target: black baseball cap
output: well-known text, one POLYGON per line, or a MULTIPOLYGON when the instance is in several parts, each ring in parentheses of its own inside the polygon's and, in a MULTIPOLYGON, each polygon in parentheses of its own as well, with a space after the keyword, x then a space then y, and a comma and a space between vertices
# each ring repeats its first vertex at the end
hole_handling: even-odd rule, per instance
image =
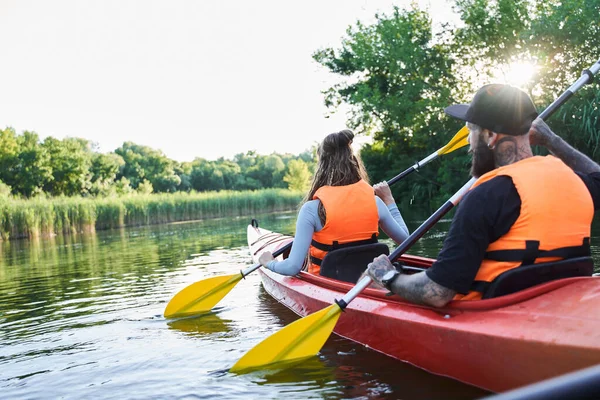
POLYGON ((537 111, 529 95, 516 87, 504 84, 488 84, 478 90, 470 104, 460 104, 450 106, 444 109, 445 113, 451 116, 480 126, 493 132, 517 136, 528 132, 532 122, 538 115, 537 111))

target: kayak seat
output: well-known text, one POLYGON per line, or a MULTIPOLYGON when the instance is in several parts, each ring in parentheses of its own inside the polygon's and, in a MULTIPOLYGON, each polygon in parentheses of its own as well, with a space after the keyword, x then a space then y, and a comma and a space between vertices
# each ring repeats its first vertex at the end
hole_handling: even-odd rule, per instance
POLYGON ((592 276, 594 268, 592 257, 586 256, 564 260, 521 266, 507 271, 501 274, 491 282, 481 299, 488 299, 510 294, 537 285, 555 280, 573 277, 588 276, 592 276))
POLYGON ((389 255, 389 249, 387 245, 383 243, 373 243, 369 244, 347 247, 333 250, 328 252, 325 256, 320 267, 320 275, 326 277, 352 283, 356 283, 369 264, 376 257, 382 254, 389 255))

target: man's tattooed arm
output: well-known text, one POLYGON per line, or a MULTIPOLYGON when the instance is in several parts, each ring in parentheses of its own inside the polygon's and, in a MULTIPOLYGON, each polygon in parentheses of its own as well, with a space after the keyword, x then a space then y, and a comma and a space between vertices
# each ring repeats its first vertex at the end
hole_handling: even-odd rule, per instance
POLYGON ((587 174, 595 172, 600 172, 600 166, 584 154, 576 150, 561 138, 553 132, 543 120, 537 118, 532 124, 530 132, 530 140, 532 144, 536 144, 544 146, 554 155, 563 161, 567 165, 575 171, 587 174))
POLYGON ((443 307, 455 296, 456 292, 434 282, 427 276, 425 272, 421 272, 411 275, 401 275, 393 283, 391 288, 392 292, 414 303, 427 305, 437 307, 443 307))
MULTIPOLYGON (((456 292, 438 284, 433 281, 427 276, 425 272, 421 272, 411 275, 402 274, 391 284, 391 291, 409 301, 414 303, 428 305, 436 307, 443 307, 453 298, 456 292)), ((395 269, 386 255, 380 255, 373 260, 368 266, 366 273, 373 279, 376 284, 383 286, 382 279, 387 272, 395 269)))

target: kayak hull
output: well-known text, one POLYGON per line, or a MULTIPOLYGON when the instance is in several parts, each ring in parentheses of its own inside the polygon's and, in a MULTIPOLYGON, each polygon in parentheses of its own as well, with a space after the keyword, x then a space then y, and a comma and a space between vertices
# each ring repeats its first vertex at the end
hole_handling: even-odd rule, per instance
MULTIPOLYGON (((334 329, 336 334, 433 373, 449 377, 490 391, 501 392, 600 363, 600 279, 593 277, 580 277, 551 282, 510 295, 488 300, 472 301, 453 301, 442 309, 408 303, 397 296, 386 296, 385 290, 368 288, 348 305, 334 329)), ((329 306, 352 288, 352 284, 302 272, 296 277, 281 276, 262 267, 259 271, 265 290, 274 298, 301 316, 306 316, 329 306)), ((248 226, 248 242, 254 261, 264 250, 275 251, 293 239, 264 229, 248 226)), ((407 265, 427 268, 434 260, 413 256, 402 256, 402 262, 407 265)))

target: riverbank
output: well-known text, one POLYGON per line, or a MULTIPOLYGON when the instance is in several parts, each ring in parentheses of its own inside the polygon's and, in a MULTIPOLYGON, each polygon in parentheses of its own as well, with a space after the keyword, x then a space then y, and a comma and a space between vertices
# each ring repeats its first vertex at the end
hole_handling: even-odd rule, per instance
POLYGON ((258 191, 225 191, 213 192, 134 195, 105 198, 94 198, 72 197, 23 199, 9 198, 0 199, 0 240, 43 237, 61 234, 69 234, 131 226, 149 225, 183 221, 207 219, 221 217, 243 216, 263 213, 293 210, 297 208, 302 198, 303 193, 284 189, 267 189, 258 191))

